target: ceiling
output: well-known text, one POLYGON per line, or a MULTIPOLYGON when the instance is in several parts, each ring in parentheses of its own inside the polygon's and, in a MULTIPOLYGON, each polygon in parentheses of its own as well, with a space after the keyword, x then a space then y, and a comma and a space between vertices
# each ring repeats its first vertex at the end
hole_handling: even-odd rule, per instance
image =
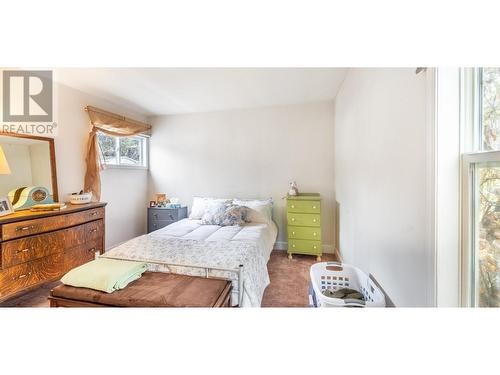
POLYGON ((347 68, 66 68, 54 70, 54 79, 65 85, 107 100, 117 105, 125 106, 131 110, 148 116, 187 113, 203 112, 282 105, 334 99, 347 72, 347 68))

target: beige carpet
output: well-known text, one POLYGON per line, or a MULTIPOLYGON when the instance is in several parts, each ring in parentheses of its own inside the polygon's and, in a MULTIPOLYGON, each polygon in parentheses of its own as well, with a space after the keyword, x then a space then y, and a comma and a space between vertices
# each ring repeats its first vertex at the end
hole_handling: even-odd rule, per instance
MULTIPOLYGON (((309 285, 310 281, 309 272, 310 266, 316 262, 316 257, 312 256, 294 255, 292 260, 288 260, 286 251, 278 251, 276 250, 272 252, 268 267, 271 283, 266 290, 263 298, 262 307, 309 307, 309 285)), ((327 261, 336 260, 333 254, 324 254, 322 261, 327 261)))

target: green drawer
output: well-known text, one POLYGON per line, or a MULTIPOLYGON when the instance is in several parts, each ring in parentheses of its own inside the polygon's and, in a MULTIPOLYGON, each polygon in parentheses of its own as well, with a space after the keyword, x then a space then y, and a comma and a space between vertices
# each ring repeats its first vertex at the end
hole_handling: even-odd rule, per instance
POLYGON ((321 209, 320 201, 308 201, 290 200, 291 199, 287 200, 287 212, 302 213, 320 213, 321 209))
POLYGON ((321 245, 321 241, 300 240, 296 239, 289 239, 288 246, 288 253, 295 254, 304 254, 321 255, 322 253, 321 245))
POLYGON ((291 239, 298 239, 313 240, 320 241, 321 239, 321 232, 320 228, 312 227, 303 227, 289 226, 288 229, 288 238, 291 239))
POLYGON ((307 214, 293 213, 289 212, 287 215, 287 222, 289 226, 302 226, 319 227, 321 224, 321 219, 319 214, 307 214))

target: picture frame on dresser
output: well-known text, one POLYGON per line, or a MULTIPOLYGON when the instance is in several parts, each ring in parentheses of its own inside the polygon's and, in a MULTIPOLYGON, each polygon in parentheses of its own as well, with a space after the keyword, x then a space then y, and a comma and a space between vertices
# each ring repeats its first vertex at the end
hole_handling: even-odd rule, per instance
POLYGON ((14 211, 8 197, 0 197, 0 217, 12 214, 14 211))

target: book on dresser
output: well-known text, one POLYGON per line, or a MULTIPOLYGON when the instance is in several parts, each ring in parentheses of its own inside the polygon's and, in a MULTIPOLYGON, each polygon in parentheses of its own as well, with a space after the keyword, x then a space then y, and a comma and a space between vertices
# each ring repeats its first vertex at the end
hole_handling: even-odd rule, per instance
POLYGON ((48 282, 57 280, 70 270, 95 258, 96 254, 102 254, 105 249, 105 209, 106 203, 89 203, 91 204, 75 205, 68 204, 66 208, 55 211, 47 211, 33 212, 28 210, 19 212, 0 218, 0 243, 1 247, 0 268, 0 302, 48 282))
POLYGON ((148 233, 150 233, 187 217, 187 207, 183 207, 175 208, 164 208, 152 207, 148 208, 148 233))

